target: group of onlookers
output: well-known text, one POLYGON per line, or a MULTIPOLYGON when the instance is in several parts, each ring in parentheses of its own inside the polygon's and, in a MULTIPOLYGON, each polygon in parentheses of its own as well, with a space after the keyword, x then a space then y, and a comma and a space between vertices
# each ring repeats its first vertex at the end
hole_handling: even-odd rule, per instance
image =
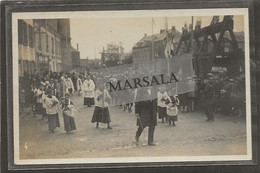
MULTIPOLYGON (((149 127, 148 144, 153 146, 153 136, 158 117, 163 122, 167 121, 171 125, 175 126, 178 119, 178 110, 184 113, 191 112, 204 109, 207 116, 207 121, 214 121, 214 113, 218 112, 229 115, 231 114, 239 116, 245 115, 245 76, 241 74, 232 78, 225 73, 209 73, 203 78, 198 78, 195 76, 185 78, 186 87, 192 87, 185 93, 177 94, 177 88, 169 88, 162 86, 155 90, 148 87, 145 89, 129 91, 126 97, 133 97, 133 102, 122 101, 120 107, 131 113, 134 106, 137 117, 137 124, 139 127, 136 133, 136 141, 139 142, 139 137, 145 127, 149 127)), ((64 123, 64 128, 67 133, 77 129, 74 118, 75 114, 75 106, 71 100, 71 96, 75 95, 83 97, 83 105, 88 107, 95 106, 91 122, 96 124, 96 128, 99 128, 99 123, 106 123, 108 129, 113 129, 110 125, 111 120, 108 107, 115 104, 115 100, 120 101, 123 97, 116 97, 113 92, 109 92, 105 85, 98 83, 105 78, 100 74, 93 75, 89 74, 46 72, 40 76, 36 72, 34 76, 29 76, 26 72, 20 80, 20 95, 19 99, 21 108, 31 105, 34 116, 42 115, 42 119, 48 119, 49 130, 52 134, 56 127, 60 127, 59 113, 62 112, 64 123)), ((117 76, 108 76, 112 80, 119 80, 117 76)), ((122 75, 129 75, 127 73, 122 75)))

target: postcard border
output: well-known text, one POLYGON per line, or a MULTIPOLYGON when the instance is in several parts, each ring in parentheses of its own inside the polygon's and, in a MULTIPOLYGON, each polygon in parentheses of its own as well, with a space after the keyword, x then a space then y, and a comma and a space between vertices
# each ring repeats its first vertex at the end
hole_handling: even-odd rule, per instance
MULTIPOLYGON (((8 121, 10 121, 11 118, 10 117, 8 117, 8 121)), ((251 162, 246 162, 246 164, 250 164, 251 162)), ((7 76, 12 76, 12 75, 10 75, 10 73, 9 74, 7 74, 7 76)), ((10 100, 8 100, 8 102, 10 106, 10 100)), ((10 46, 10 40, 9 40, 9 46, 10 46)), ((12 165, 9 165, 10 167, 12 167, 12 165)), ((10 130, 10 126, 9 126, 9 130, 10 130)), ((9 138, 11 137, 8 135, 9 138)), ((249 27, 249 30, 250 30, 250 27, 249 27)), ((226 162, 226 163, 229 163, 229 162, 226 162)), ((10 93, 10 91, 8 93, 10 93)), ((9 114, 10 116, 11 114, 9 114)), ((11 153, 9 152, 9 154, 11 153)), ((206 162, 208 164, 208 162, 206 162)), ((248 39, 249 39, 249 36, 248 39)), ((203 163, 203 162, 200 162, 203 163)), ((251 40, 251 38, 250 39, 251 40)), ((11 65, 9 64, 9 65, 11 65)), ((10 133, 10 131, 9 132, 10 133)), ((9 32, 10 32, 10 31, 9 32)), ((10 33, 9 33, 10 34, 10 33)), ((251 46, 250 46, 251 47, 251 46)), ((10 48, 10 47, 9 48, 10 48)), ((10 54, 10 53, 9 53, 10 54)), ((252 54, 251 54, 252 55, 252 54)), ((12 63, 11 63, 12 64, 12 63)), ((12 73, 11 73, 12 74, 12 73)), ((249 76, 250 76, 250 75, 249 76)), ((10 82, 10 81, 9 81, 10 82)), ((10 83, 9 83, 10 84, 10 83)), ((9 85, 10 86, 10 85, 9 85)), ((12 85, 11 85, 12 86, 12 85)), ((9 112, 10 113, 10 112, 9 112)), ((9 124, 8 124, 9 125, 9 124)), ((185 163, 185 162, 184 162, 185 163)))

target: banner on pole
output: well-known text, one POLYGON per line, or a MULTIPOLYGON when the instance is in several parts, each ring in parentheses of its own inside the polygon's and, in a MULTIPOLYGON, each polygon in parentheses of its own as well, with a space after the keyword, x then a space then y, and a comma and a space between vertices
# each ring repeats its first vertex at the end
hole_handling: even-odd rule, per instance
POLYGON ((94 72, 94 77, 97 89, 102 91, 104 89, 108 91, 110 98, 102 98, 104 94, 100 96, 96 96, 104 102, 108 102, 104 105, 112 106, 148 100, 156 99, 159 90, 166 91, 169 96, 195 91, 195 82, 193 78, 192 59, 192 54, 185 54, 180 56, 176 56, 172 58, 162 59, 158 59, 150 61, 144 61, 136 63, 112 67, 108 67, 100 69, 94 72))

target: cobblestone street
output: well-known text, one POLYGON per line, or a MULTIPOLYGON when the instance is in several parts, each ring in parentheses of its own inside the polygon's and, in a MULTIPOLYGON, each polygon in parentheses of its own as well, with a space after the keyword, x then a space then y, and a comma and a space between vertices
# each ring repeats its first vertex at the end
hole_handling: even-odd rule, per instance
POLYGON ((158 145, 151 147, 146 145, 146 137, 148 132, 146 128, 140 138, 139 145, 136 144, 134 137, 137 129, 136 122, 136 117, 134 113, 125 112, 117 107, 110 107, 109 109, 112 122, 111 123, 112 130, 108 129, 106 124, 100 124, 100 128, 96 129, 95 124, 91 123, 94 107, 88 108, 83 106, 83 97, 74 96, 72 99, 76 108, 76 113, 75 118, 77 130, 69 134, 64 133, 63 118, 60 112, 59 117, 62 126, 56 130, 54 134, 48 132, 48 124, 46 119, 42 120, 40 116, 34 118, 27 108, 20 116, 20 159, 77 158, 112 157, 171 156, 197 156, 202 155, 206 156, 215 155, 242 155, 246 154, 246 125, 244 117, 226 116, 215 114, 215 122, 206 122, 206 117, 203 112, 187 113, 179 113, 175 128, 167 123, 162 123, 159 119, 155 131, 154 142, 158 145))

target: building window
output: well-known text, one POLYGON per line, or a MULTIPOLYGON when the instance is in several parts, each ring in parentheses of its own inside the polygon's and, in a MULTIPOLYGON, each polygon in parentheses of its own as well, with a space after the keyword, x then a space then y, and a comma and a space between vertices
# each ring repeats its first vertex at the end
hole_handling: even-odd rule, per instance
POLYGON ((23 21, 22 20, 18 20, 18 44, 23 44, 23 35, 24 37, 23 32, 23 21))
POLYGON ((57 55, 60 55, 60 43, 57 39, 56 41, 56 51, 57 55))
POLYGON ((56 51, 55 49, 57 55, 59 55, 58 45, 58 41, 56 39, 55 42, 55 47, 56 51))
POLYGON ((24 21, 23 23, 23 34, 24 36, 23 37, 24 41, 23 39, 23 43, 26 47, 28 44, 28 38, 27 25, 24 21))
POLYGON ((42 46, 41 35, 41 31, 39 31, 38 37, 39 35, 39 40, 38 49, 41 50, 42 50, 42 46))
POLYGON ((29 45, 32 49, 34 46, 34 38, 33 40, 34 36, 34 32, 33 27, 29 25, 29 45))
POLYGON ((51 40, 52 52, 53 54, 54 52, 54 38, 52 36, 51 40))
POLYGON ((46 35, 46 52, 50 52, 49 51, 48 38, 47 32, 46 35))
POLYGON ((18 44, 22 44, 26 46, 28 45, 28 37, 27 28, 27 24, 22 20, 18 20, 18 34, 19 32, 18 37, 18 44))

